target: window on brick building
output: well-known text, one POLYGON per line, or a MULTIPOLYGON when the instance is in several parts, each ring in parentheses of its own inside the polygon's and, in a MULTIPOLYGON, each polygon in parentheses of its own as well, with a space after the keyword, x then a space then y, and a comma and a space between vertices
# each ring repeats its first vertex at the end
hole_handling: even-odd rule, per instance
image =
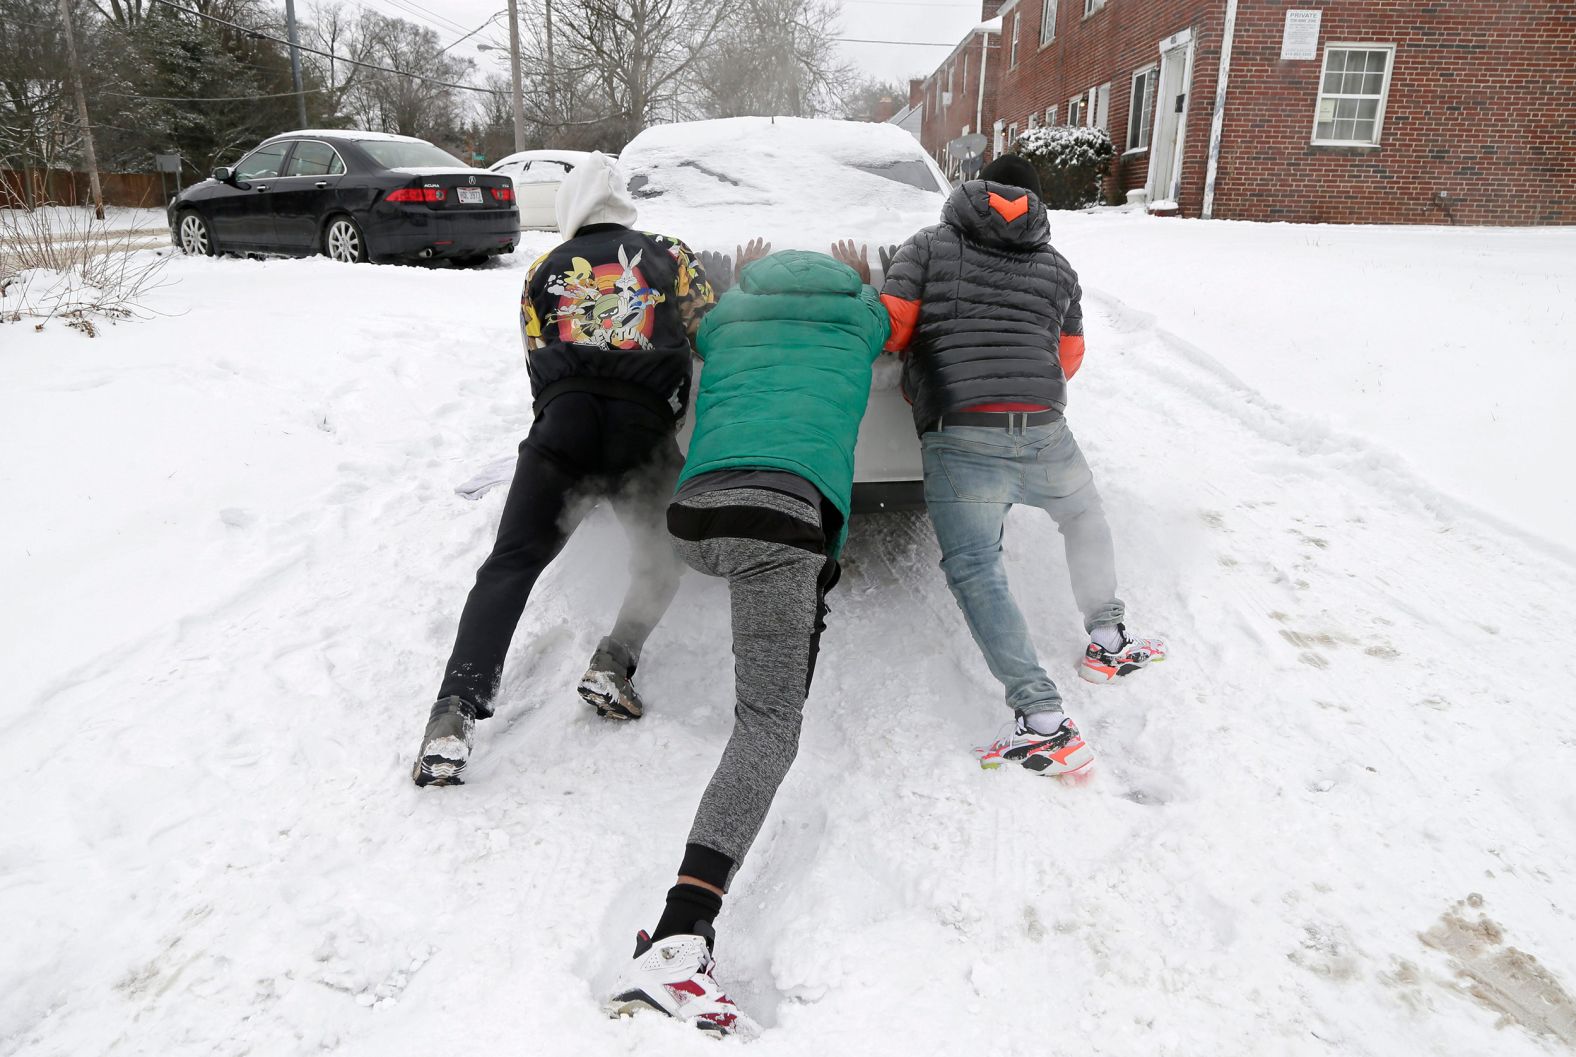
POLYGON ((1018 64, 1019 40, 1019 28, 1021 21, 1021 13, 1015 12, 1012 16, 1012 29, 1009 66, 1014 67, 1018 64))
POLYGON ((1085 112, 1083 96, 1081 94, 1071 98, 1068 103, 1067 122, 1069 126, 1078 126, 1083 124, 1085 112))
POLYGON ((965 51, 962 57, 961 88, 967 92, 968 80, 968 52, 965 51))
POLYGON ((1057 10, 1057 0, 1043 0, 1041 25, 1040 30, 1040 41, 1042 45, 1052 42, 1055 38, 1057 10))
POLYGON ((1158 67, 1152 66, 1136 72, 1133 76, 1126 149, 1132 151, 1146 149, 1150 141, 1153 119, 1153 112, 1158 74, 1158 67))
POLYGON ((1087 17, 1104 6, 1107 0, 1084 0, 1084 15, 1087 17))
POLYGON ((1379 142, 1395 49, 1394 45, 1366 45, 1332 44, 1326 47, 1312 143, 1331 145, 1375 145, 1379 142))
POLYGON ((1056 117, 1057 109, 1054 105, 1047 108, 1045 112, 1045 124, 1048 126, 1054 126, 1056 123, 1056 117))
POLYGON ((1027 117, 1025 124, 1026 130, 1032 130, 1036 128, 1037 118, 1038 116, 1036 112, 1030 112, 1027 117))
POLYGON ((1009 148, 1015 143, 1019 137, 1019 124, 1013 123, 1008 127, 1007 140, 1007 144, 1009 148))
POLYGON ((1109 132, 1109 104, 1111 88, 1111 84, 1108 82, 1090 90, 1088 94, 1089 100, 1089 108, 1088 125, 1109 132))

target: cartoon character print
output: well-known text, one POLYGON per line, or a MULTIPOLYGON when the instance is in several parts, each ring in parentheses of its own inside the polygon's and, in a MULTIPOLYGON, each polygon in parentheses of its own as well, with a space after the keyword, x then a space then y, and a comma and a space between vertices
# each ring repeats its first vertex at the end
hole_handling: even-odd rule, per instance
POLYGON ((594 267, 585 258, 574 257, 568 270, 549 278, 545 289, 558 297, 558 307, 541 322, 543 326, 557 324, 559 340, 608 350, 651 349, 657 306, 665 300, 664 295, 649 285, 639 267, 645 250, 637 251, 632 260, 621 245, 618 250, 618 263, 594 267))

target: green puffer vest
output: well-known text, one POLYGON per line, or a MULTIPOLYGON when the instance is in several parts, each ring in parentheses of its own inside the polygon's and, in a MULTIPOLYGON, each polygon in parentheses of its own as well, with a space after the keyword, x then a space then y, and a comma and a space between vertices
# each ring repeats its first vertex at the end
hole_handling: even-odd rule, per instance
POLYGON ((874 289, 860 283, 857 272, 822 253, 782 251, 746 266, 737 288, 728 292, 704 320, 696 345, 705 363, 700 376, 695 426, 680 484, 700 474, 723 469, 757 468, 786 470, 808 479, 843 514, 843 527, 830 553, 839 554, 846 538, 854 469, 854 449, 871 388, 872 365, 888 338, 889 318, 874 289))

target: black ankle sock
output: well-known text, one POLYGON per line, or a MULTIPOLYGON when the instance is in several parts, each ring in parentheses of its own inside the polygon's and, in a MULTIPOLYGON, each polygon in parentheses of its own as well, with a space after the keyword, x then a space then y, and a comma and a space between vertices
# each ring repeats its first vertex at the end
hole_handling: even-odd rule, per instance
POLYGON ((670 936, 695 933, 697 922, 703 922, 711 926, 722 907, 722 897, 714 892, 698 886, 680 883, 669 890, 664 911, 651 936, 653 940, 661 940, 670 936))

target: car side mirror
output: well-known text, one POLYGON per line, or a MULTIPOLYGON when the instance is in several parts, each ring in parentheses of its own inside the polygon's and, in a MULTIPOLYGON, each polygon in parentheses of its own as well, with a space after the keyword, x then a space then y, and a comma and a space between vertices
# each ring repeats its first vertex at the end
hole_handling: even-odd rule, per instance
POLYGON ((231 183, 234 173, 232 168, 228 167, 218 167, 212 171, 212 178, 221 183, 231 183))

